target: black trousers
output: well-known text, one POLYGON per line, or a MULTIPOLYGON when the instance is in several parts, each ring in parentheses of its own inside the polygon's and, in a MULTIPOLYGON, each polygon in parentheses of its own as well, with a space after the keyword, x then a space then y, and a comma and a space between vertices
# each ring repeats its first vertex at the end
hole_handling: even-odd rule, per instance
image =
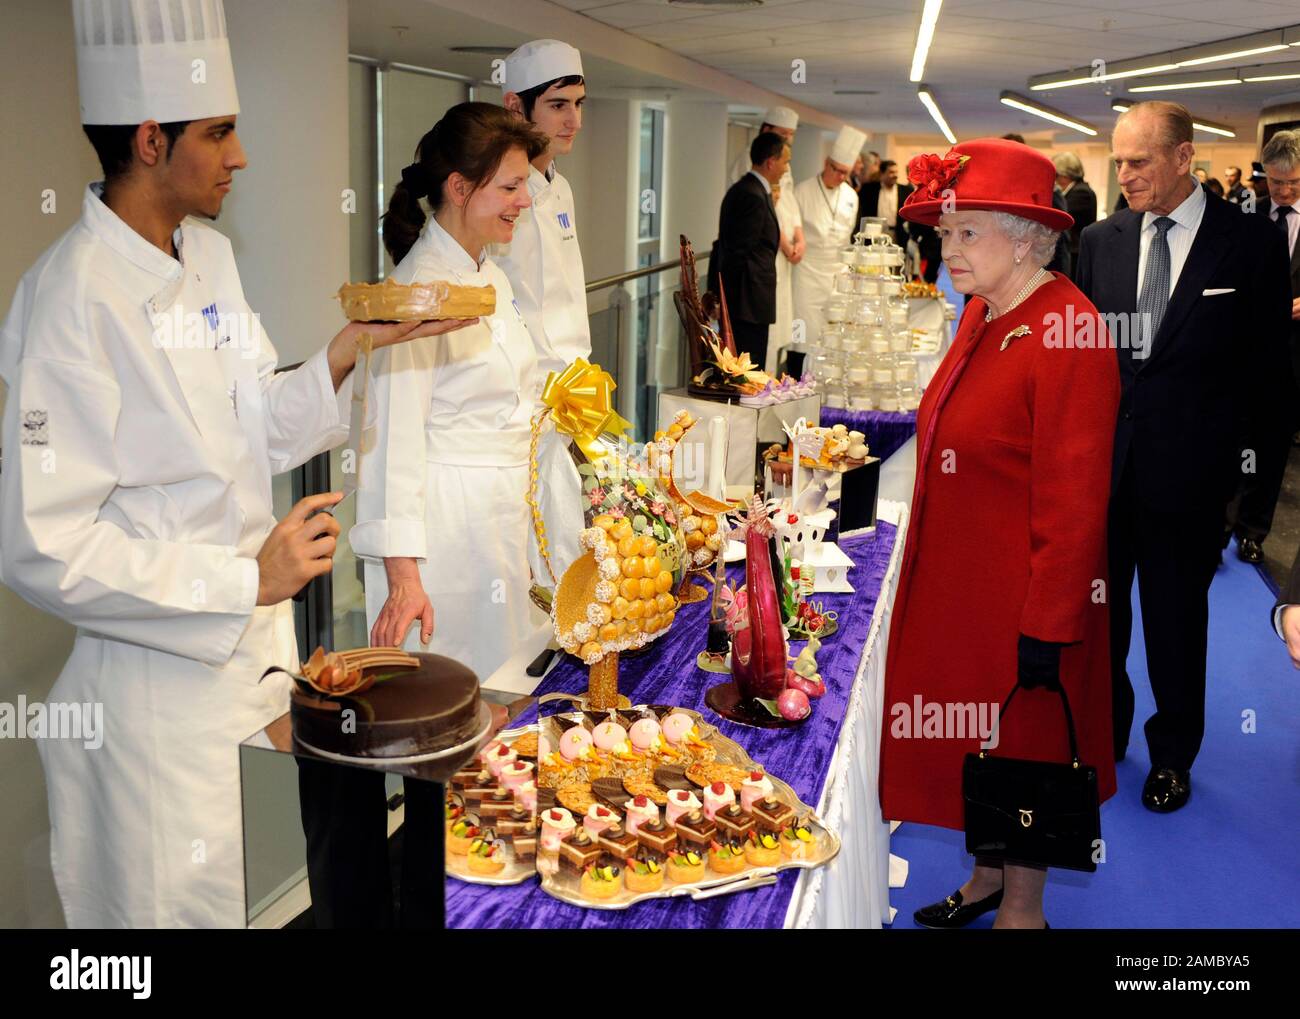
POLYGON ((738 353, 748 353, 752 362, 759 370, 763 370, 766 360, 769 327, 769 323, 755 323, 732 318, 731 325, 738 353))
MULTIPOLYGON (((316 928, 383 929, 394 927, 393 889, 387 832, 388 812, 384 773, 375 770, 298 758, 300 809, 306 842, 308 878, 316 928)), ((401 843, 398 926, 408 929, 434 929, 443 926, 444 911, 443 871, 433 862, 443 858, 445 834, 441 786, 412 778, 403 778, 404 822, 400 829, 401 843)))
POLYGON ((1147 664, 1157 712, 1144 724, 1152 766, 1190 769, 1200 747, 1204 731, 1208 610, 1208 591, 1218 563, 1226 497, 1172 510, 1156 509, 1141 504, 1136 494, 1131 456, 1111 503, 1109 525, 1110 616, 1114 741, 1117 758, 1126 751, 1135 710, 1134 692, 1126 667, 1133 621, 1131 593, 1135 573, 1138 581, 1147 664))
POLYGON ((1227 510, 1224 535, 1235 533, 1239 539, 1248 538, 1262 542, 1269 534, 1277 502, 1282 486, 1292 443, 1292 430, 1274 420, 1270 422, 1256 422, 1251 425, 1252 435, 1247 448, 1254 452, 1253 472, 1244 470, 1245 459, 1241 480, 1227 510))

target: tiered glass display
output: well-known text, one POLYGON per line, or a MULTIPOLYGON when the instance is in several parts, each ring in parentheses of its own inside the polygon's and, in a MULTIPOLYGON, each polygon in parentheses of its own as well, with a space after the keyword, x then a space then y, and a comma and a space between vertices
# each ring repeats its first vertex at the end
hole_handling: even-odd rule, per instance
POLYGON ((853 410, 914 411, 919 403, 916 362, 909 354, 912 344, 906 299, 902 296, 904 252, 886 233, 884 219, 864 217, 853 244, 842 251, 842 267, 835 277, 833 291, 826 305, 825 323, 821 336, 814 338, 808 359, 826 406, 853 410))

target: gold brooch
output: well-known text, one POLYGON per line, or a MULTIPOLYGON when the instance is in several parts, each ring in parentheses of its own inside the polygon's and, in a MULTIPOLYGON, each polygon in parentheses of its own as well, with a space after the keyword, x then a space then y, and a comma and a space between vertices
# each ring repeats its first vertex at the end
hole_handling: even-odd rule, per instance
POLYGON ((1013 339, 1031 334, 1031 329, 1026 325, 1021 324, 1005 335, 1000 347, 1000 351, 1005 351, 1008 347, 1013 339))

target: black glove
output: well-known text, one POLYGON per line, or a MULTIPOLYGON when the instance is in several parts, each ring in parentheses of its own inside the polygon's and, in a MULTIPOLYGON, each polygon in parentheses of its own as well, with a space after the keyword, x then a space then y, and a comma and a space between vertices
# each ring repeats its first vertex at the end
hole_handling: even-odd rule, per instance
POLYGON ((1021 634, 1018 640, 1018 684, 1027 689, 1041 688, 1053 692, 1060 690, 1060 652, 1064 644, 1044 641, 1021 634))

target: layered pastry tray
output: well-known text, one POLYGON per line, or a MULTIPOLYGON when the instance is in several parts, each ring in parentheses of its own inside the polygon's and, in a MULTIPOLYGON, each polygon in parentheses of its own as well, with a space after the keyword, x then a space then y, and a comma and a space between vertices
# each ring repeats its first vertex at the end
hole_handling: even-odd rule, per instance
POLYGON ((445 816, 445 868, 447 876, 469 883, 500 886, 519 884, 536 875, 537 803, 536 770, 539 728, 536 724, 501 731, 476 757, 453 776, 447 785, 445 816))
POLYGON ((778 777, 768 773, 739 746, 691 710, 659 705, 642 705, 614 712, 566 711, 541 719, 538 767, 538 868, 545 892, 563 901, 588 908, 625 909, 641 901, 687 895, 697 900, 772 883, 780 870, 823 866, 839 853, 841 839, 778 777))

